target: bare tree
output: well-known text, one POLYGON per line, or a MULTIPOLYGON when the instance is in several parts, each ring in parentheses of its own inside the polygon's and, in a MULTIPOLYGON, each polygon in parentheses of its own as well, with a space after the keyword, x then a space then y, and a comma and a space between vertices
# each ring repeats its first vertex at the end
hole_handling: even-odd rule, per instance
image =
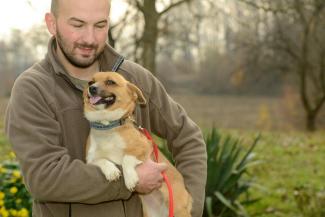
POLYGON ((109 43, 114 49, 117 41, 120 39, 125 29, 125 27, 128 23, 129 21, 134 19, 135 15, 132 11, 131 7, 128 7, 121 19, 115 23, 112 24, 109 28, 108 35, 109 43))
POLYGON ((139 22, 135 25, 143 24, 142 28, 138 27, 136 28, 137 34, 136 32, 135 49, 136 47, 135 53, 140 55, 139 59, 142 65, 148 69, 154 74, 156 70, 156 51, 159 37, 162 30, 159 27, 159 22, 163 16, 170 12, 171 10, 176 8, 185 3, 189 3, 193 0, 179 0, 175 1, 173 0, 169 1, 149 0, 128 0, 128 3, 134 7, 136 11, 141 13, 143 16, 143 22, 139 22), (163 9, 158 11, 157 6, 158 4, 163 5, 163 9), (139 34, 139 30, 142 32, 139 34))
POLYGON ((240 0, 255 8, 272 14, 273 31, 268 33, 270 37, 264 42, 276 52, 281 52, 287 56, 283 62, 287 69, 296 79, 299 90, 301 101, 306 114, 306 128, 310 131, 316 130, 316 124, 317 116, 325 102, 325 39, 325 1, 321 0, 281 0, 277 1, 265 0, 256 1, 246 0, 240 0))

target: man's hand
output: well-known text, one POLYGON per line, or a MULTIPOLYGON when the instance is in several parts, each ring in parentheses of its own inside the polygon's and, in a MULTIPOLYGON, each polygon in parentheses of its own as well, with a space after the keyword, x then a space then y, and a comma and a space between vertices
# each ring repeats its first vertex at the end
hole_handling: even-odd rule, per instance
POLYGON ((152 191, 161 187, 163 180, 163 176, 160 174, 167 169, 167 165, 164 163, 158 163, 154 162, 150 159, 148 159, 148 160, 141 164, 136 167, 136 169, 139 179, 139 181, 135 188, 135 189, 138 193, 145 194, 149 193, 152 191))

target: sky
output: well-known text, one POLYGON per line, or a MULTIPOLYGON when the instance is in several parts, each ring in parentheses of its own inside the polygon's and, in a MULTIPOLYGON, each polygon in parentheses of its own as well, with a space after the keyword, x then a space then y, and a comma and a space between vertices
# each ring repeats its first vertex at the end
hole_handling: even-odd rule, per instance
MULTIPOLYGON (((28 30, 32 25, 44 23, 44 14, 50 10, 50 0, 29 0, 30 4, 29 5, 27 0, 10 0, 2 4, 0 8, 0 38, 7 37, 10 33, 11 29, 15 28, 16 29, 20 29, 24 31, 28 30)), ((119 0, 112 0, 112 12, 111 17, 116 17, 120 14, 125 10, 125 5, 119 0)))

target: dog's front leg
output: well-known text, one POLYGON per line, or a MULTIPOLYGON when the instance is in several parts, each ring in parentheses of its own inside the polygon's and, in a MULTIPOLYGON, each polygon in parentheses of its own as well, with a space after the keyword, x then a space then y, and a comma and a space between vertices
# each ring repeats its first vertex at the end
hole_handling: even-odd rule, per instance
POLYGON ((121 171, 117 168, 115 164, 108 160, 104 159, 97 159, 95 160, 88 163, 90 163, 97 166, 101 169, 105 176, 108 181, 113 181, 118 179, 121 175, 121 171))
POLYGON ((139 180, 139 178, 137 173, 135 169, 137 165, 141 164, 142 162, 135 157, 130 155, 125 155, 123 158, 122 165, 123 173, 126 186, 130 191, 133 191, 139 180))

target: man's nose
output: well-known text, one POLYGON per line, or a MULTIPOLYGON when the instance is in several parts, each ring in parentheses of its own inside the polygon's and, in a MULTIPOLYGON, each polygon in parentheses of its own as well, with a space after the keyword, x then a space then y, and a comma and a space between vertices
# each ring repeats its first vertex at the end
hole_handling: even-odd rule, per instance
POLYGON ((95 34, 95 29, 91 27, 88 27, 84 33, 83 38, 84 42, 90 45, 95 43, 96 39, 95 34))

